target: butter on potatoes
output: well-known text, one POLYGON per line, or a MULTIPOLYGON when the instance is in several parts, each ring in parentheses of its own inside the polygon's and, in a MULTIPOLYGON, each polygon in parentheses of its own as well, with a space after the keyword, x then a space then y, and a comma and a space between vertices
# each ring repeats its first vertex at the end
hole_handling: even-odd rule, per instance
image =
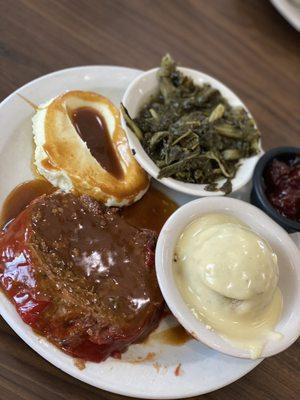
MULTIPOLYGON (((136 161, 129 147, 126 136, 120 124, 119 110, 106 98, 96 93, 80 91, 70 91, 55 98, 40 106, 33 118, 33 133, 36 146, 35 153, 35 164, 39 173, 57 187, 67 192, 72 190, 81 194, 87 194, 109 206, 121 206, 128 205, 140 199, 147 190, 149 185, 149 178, 136 161), (122 172, 122 176, 116 176, 97 160, 80 134, 72 119, 72 115, 76 114, 77 110, 91 110, 104 124, 116 159, 122 172)), ((95 117, 92 123, 97 122, 95 117)))
POLYGON ((178 241, 175 250, 174 269, 176 282, 183 298, 196 317, 234 345, 248 350, 253 358, 258 357, 267 339, 274 334, 273 330, 280 316, 282 300, 278 286, 278 271, 277 258, 268 243, 237 219, 225 214, 208 214, 197 219, 185 228, 178 241))

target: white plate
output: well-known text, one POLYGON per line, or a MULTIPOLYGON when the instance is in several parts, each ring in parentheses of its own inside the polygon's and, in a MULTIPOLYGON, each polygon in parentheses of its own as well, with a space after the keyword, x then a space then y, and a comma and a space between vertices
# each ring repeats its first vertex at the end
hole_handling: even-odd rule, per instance
POLYGON ((273 5, 277 10, 293 27, 299 31, 300 31, 300 4, 299 0, 270 0, 273 5))
MULTIPOLYGON (((156 343, 134 345, 123 355, 122 360, 109 359, 102 363, 87 363, 85 370, 79 370, 74 364, 73 359, 63 353, 44 339, 35 335, 29 327, 22 321, 11 304, 1 292, 0 297, 1 314, 6 321, 23 340, 44 358, 63 371, 84 382, 108 391, 134 397, 159 399, 172 398, 181 398, 199 395, 215 390, 237 380, 259 364, 261 360, 256 361, 233 358, 214 351, 194 340, 188 342, 184 345, 175 347, 156 343), (150 352, 156 353, 154 360, 137 363, 129 362, 145 356, 150 352), (176 377, 175 370, 180 362, 182 375, 176 377), (154 361, 161 366, 160 370, 153 368, 154 361)), ((19 89, 0 104, 0 120, 3 126, 0 139, 0 206, 11 190, 18 184, 34 178, 31 170, 32 144, 31 118, 34 110, 17 94, 24 96, 38 105, 66 90, 78 89, 95 91, 107 96, 118 105, 127 86, 141 71, 120 67, 92 66, 74 68, 56 72, 33 81, 19 89)), ((194 198, 157 185, 180 205, 194 198)), ((177 323, 172 316, 161 322, 159 329, 163 330, 177 323)))

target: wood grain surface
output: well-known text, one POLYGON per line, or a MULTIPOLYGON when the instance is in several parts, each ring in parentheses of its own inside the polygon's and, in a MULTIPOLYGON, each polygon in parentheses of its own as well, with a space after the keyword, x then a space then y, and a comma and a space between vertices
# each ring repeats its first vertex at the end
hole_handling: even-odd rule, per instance
MULTIPOLYGON (((1 57, 0 84, 0 96, 1 100, 21 85, 41 75, 70 66, 98 64, 118 65, 146 69, 157 66, 162 55, 168 52, 183 65, 201 70, 214 76, 228 85, 245 101, 255 118, 263 135, 263 146, 267 148, 283 145, 300 145, 300 34, 282 18, 267 0, 110 0, 56 0, 0 0, 0 53, 1 57)), ((48 363, 32 350, 1 319, 0 324, 0 400, 61 400, 65 399, 80 400, 119 399, 123 397, 99 390, 75 380, 48 363)), ((227 387, 201 397, 213 400, 286 400, 300 399, 300 346, 299 341, 283 353, 266 360, 245 377, 227 387)), ((5 121, 1 121, 1 129, 5 129, 5 121)))

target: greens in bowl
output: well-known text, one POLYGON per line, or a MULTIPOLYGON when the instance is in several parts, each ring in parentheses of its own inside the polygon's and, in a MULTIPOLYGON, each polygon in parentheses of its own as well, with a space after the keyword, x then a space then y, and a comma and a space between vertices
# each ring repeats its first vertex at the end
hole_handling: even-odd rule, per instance
POLYGON ((139 111, 136 117, 132 118, 124 106, 122 106, 122 113, 127 125, 136 135, 148 155, 159 169, 158 179, 165 178, 173 178, 179 181, 198 184, 206 184, 205 189, 209 191, 223 191, 226 195, 232 191, 231 181, 235 176, 242 159, 252 157, 260 152, 260 134, 253 119, 245 108, 231 105, 219 90, 206 83, 199 85, 177 68, 176 64, 168 54, 163 59, 157 73, 158 81, 158 90, 139 111), (219 181, 223 178, 227 179, 220 185, 219 181))

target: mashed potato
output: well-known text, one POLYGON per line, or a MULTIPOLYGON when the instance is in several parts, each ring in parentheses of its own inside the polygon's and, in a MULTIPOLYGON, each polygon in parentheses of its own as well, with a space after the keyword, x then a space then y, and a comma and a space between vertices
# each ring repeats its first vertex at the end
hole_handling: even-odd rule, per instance
POLYGON ((182 296, 197 318, 205 322, 207 326, 214 329, 222 336, 232 341, 238 346, 249 349, 254 359, 260 354, 264 343, 278 321, 281 310, 281 294, 277 287, 278 281, 278 271, 277 258, 268 243, 235 218, 224 214, 209 214, 197 219, 184 230, 176 245, 176 255, 174 263, 175 277, 182 296))
POLYGON ((122 206, 130 204, 140 199, 147 190, 149 185, 149 178, 136 161, 129 147, 125 133, 121 128, 118 109, 106 98, 95 93, 79 91, 70 91, 55 98, 40 106, 33 118, 33 133, 36 146, 35 153, 35 164, 39 173, 55 186, 67 192, 72 190, 82 194, 86 193, 108 206, 122 206), (122 178, 114 176, 103 167, 92 154, 90 149, 79 134, 70 117, 73 112, 84 107, 91 109, 103 118, 118 161, 123 172, 122 178))

